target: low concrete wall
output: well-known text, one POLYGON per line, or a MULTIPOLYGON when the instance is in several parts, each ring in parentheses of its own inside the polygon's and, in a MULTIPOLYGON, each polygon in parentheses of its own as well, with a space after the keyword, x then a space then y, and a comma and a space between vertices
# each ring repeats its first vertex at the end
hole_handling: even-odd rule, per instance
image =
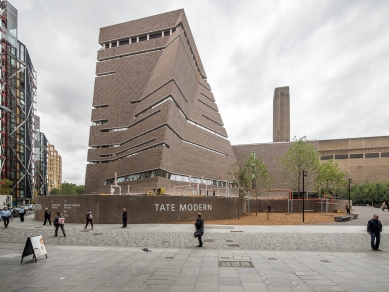
MULTIPOLYGON (((250 199, 250 203, 246 202, 247 206, 247 212, 254 213, 256 212, 256 204, 257 204, 258 208, 258 212, 262 212, 267 211, 267 206, 270 205, 273 212, 280 213, 288 213, 288 199, 274 199, 276 200, 268 199, 270 200, 262 199, 258 199, 256 203, 256 199, 250 199)), ((321 204, 322 200, 315 199, 304 200, 305 211, 309 210, 313 212, 326 212, 326 203, 321 204)), ((328 206, 328 212, 332 212, 335 210, 339 210, 342 212, 346 212, 346 206, 349 200, 335 200, 332 203, 329 199, 328 206)), ((298 213, 303 211, 301 198, 300 200, 289 200, 289 207, 290 213, 298 213)), ((352 206, 352 200, 351 203, 352 206)))
MULTIPOLYGON (((168 196, 103 195, 77 195, 75 196, 42 196, 35 199, 35 216, 36 220, 44 221, 44 212, 45 208, 51 209, 52 218, 56 217, 56 212, 60 211, 65 215, 66 223, 85 223, 85 216, 87 209, 91 209, 94 223, 111 224, 120 224, 122 221, 122 208, 126 208, 128 215, 128 224, 158 223, 194 222, 197 217, 197 213, 201 212, 204 220, 237 218, 238 212, 238 198, 204 197, 168 196)), ((246 206, 243 201, 240 205, 240 214, 246 212, 246 206)))

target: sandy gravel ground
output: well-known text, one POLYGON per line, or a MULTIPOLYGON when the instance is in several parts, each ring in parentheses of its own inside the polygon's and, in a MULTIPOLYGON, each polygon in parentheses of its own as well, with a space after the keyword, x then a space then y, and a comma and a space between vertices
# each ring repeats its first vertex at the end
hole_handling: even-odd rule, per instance
MULTIPOLYGON (((268 218, 267 217, 267 213, 261 212, 256 216, 256 213, 244 214, 240 216, 239 220, 236 218, 232 219, 216 220, 206 220, 206 224, 223 225, 291 225, 314 224, 319 224, 323 223, 334 222, 334 216, 346 215, 343 213, 336 214, 334 213, 328 215, 319 213, 310 213, 306 212, 304 215, 304 224, 302 221, 302 213, 285 214, 283 213, 269 213, 268 218)), ((187 223, 192 223, 190 222, 184 222, 187 223)))

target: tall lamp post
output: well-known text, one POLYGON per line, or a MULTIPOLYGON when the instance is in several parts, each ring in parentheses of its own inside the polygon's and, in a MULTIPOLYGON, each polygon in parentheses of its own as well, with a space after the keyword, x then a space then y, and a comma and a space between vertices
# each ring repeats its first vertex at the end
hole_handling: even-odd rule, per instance
POLYGON ((307 177, 307 171, 305 170, 302 171, 303 187, 303 215, 302 220, 304 223, 304 219, 305 205, 305 177, 307 177))
POLYGON ((351 188, 352 179, 349 178, 348 181, 348 203, 350 207, 351 210, 351 205, 350 201, 351 203, 351 198, 350 193, 351 195, 351 190, 350 186, 351 188))

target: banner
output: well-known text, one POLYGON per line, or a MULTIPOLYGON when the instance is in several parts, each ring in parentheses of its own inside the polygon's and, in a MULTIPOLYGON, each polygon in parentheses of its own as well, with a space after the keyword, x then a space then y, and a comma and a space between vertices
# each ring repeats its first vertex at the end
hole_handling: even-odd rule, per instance
POLYGON ((23 262, 23 258, 27 256, 32 255, 35 260, 36 263, 36 259, 37 257, 45 255, 47 259, 47 253, 42 236, 40 234, 39 236, 29 237, 27 239, 25 247, 22 256, 21 263, 23 262))

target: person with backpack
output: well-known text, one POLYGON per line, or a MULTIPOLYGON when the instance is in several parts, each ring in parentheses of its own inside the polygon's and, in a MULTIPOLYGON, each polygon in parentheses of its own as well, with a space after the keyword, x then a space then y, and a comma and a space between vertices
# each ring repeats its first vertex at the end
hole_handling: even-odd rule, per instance
POLYGON ((23 222, 24 222, 24 217, 26 213, 26 208, 25 210, 24 206, 21 206, 20 210, 19 208, 19 213, 20 221, 23 222))
POLYGON ((4 210, 2 210, 0 215, 3 220, 5 228, 7 228, 9 223, 9 218, 11 217, 11 213, 8 209, 8 207, 4 207, 4 210))
POLYGON ((93 223, 92 221, 93 217, 90 209, 88 209, 86 215, 86 226, 83 228, 86 229, 90 221, 91 227, 92 230, 93 228, 93 223))
POLYGON ((44 217, 44 221, 43 225, 47 225, 46 224, 47 219, 50 225, 51 225, 51 218, 50 220, 51 215, 51 211, 49 210, 47 209, 49 208, 45 208, 44 217))
POLYGON ((65 219, 62 214, 61 212, 57 212, 57 216, 54 220, 55 231, 55 235, 53 236, 57 236, 59 227, 60 227, 63 233, 64 237, 66 237, 64 226, 65 219))

